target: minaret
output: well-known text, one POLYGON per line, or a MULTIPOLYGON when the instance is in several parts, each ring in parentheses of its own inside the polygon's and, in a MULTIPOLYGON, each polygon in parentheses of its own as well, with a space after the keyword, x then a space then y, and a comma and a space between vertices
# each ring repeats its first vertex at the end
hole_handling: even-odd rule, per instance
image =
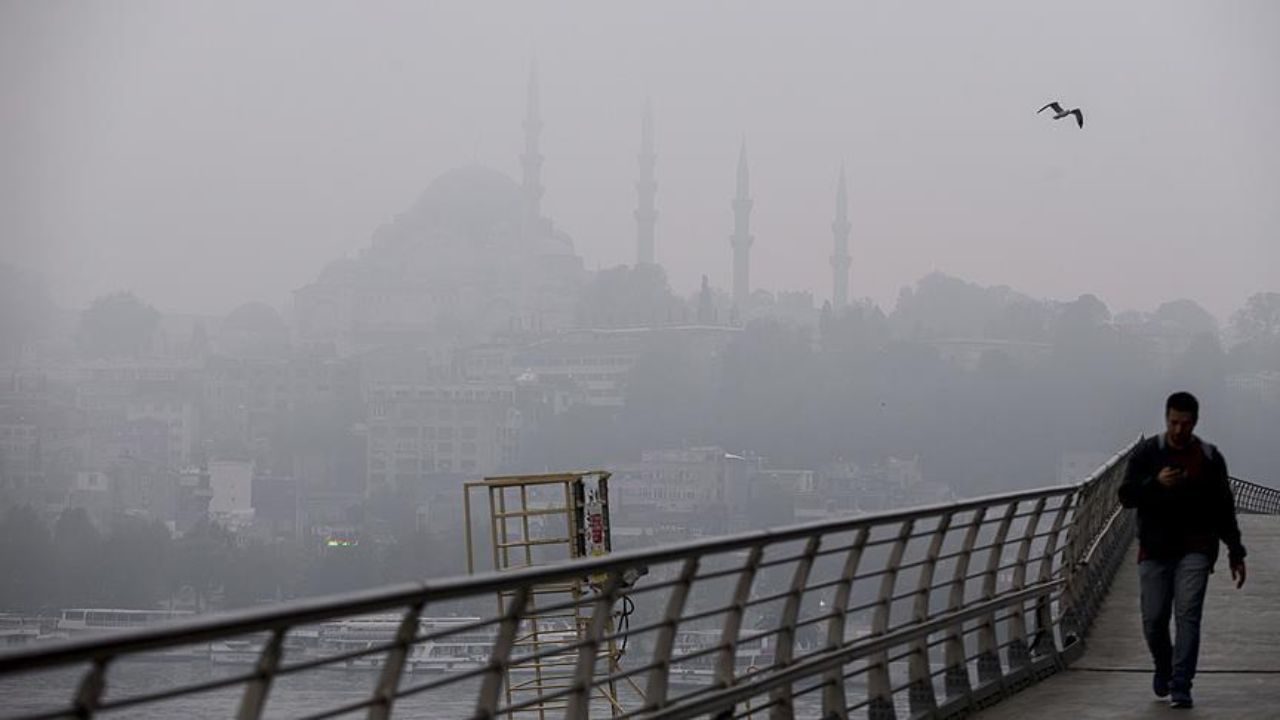
POLYGON ((542 125, 540 118, 540 103, 537 65, 536 60, 531 63, 528 85, 526 115, 523 125, 525 136, 525 151, 521 158, 523 173, 522 187, 525 203, 526 220, 535 222, 541 218, 541 199, 543 192, 540 175, 543 158, 539 150, 539 141, 542 125))
POLYGON ((749 253, 753 240, 749 228, 750 213, 753 203, 750 193, 745 137, 741 144, 737 175, 737 191, 732 203, 735 219, 735 229, 731 241, 733 252, 733 305, 740 317, 745 310, 750 293, 749 276, 749 253))
POLYGON ((848 305, 849 268, 851 263, 848 245, 848 238, 851 226, 848 220, 848 212, 847 189, 844 166, 841 167, 836 195, 836 212, 832 227, 834 242, 834 251, 830 261, 833 271, 833 309, 838 311, 848 305))
POLYGON ((641 147, 639 157, 639 179, 636 185, 638 197, 638 204, 635 214, 637 225, 637 264, 653 264, 655 260, 655 225, 657 217, 655 206, 656 182, 654 173, 656 158, 654 147, 654 136, 651 104, 646 99, 641 126, 641 147))

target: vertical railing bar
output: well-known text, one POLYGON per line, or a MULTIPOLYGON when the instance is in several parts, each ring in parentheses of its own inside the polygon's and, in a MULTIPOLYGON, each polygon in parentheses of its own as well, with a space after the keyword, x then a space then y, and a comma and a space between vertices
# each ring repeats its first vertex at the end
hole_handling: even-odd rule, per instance
MULTIPOLYGON (((528 568, 533 566, 533 546, 531 542, 527 486, 521 484, 520 491, 521 531, 523 536, 525 555, 525 564, 528 568)), ((537 599, 534 595, 529 602, 529 612, 527 618, 529 625, 529 633, 527 637, 532 643, 530 650, 533 655, 542 651, 541 619, 537 613, 537 599)), ((535 685, 540 689, 544 687, 544 680, 542 662, 536 661, 533 668, 535 685)), ((539 706, 538 711, 540 719, 545 717, 544 707, 539 706)), ((575 541, 570 535, 570 543, 575 541)))
MULTIPOLYGON (((736 655, 742 620, 758 568, 763 556, 764 544, 755 544, 750 550, 738 578, 735 588, 732 603, 726 615, 721 637, 715 672, 715 680, 718 687, 728 687, 736 683, 736 655)), ((730 717, 733 713, 733 707, 722 709, 717 717, 730 717)))
POLYGON ((520 505, 523 539, 525 543, 525 562, 526 566, 533 566, 533 552, 530 535, 530 525, 528 511, 528 497, 527 486, 521 484, 520 489, 520 505))
POLYGON ((407 610, 397 630, 394 647, 388 652, 374 696, 375 704, 369 708, 368 720, 387 720, 391 717, 396 692, 420 625, 421 613, 426 600, 411 605, 407 610))
MULTIPOLYGON (((1035 613, 1036 629, 1030 648, 1033 655, 1051 653, 1057 656, 1057 644, 1055 640, 1050 597, 1045 596, 1037 599, 1035 613)), ((1053 574, 1053 565, 1059 537, 1062 533, 1071 503, 1072 496, 1060 497, 1056 513, 1047 538, 1043 554, 1040 561, 1040 569, 1037 578, 1039 582, 1048 582, 1053 574)))
POLYGON ((1062 561, 1062 566, 1065 583, 1059 602, 1058 632, 1061 638, 1062 647, 1065 652, 1079 640, 1080 602, 1080 583, 1083 575, 1081 565, 1081 545, 1079 537, 1080 515, 1084 511, 1085 491, 1083 485, 1071 495, 1070 520, 1065 529, 1066 537, 1062 561))
MULTIPOLYGON (((849 602, 853 583, 869 533, 868 527, 864 526, 857 531, 845 559, 840 578, 833 597, 833 616, 828 625, 827 649, 830 651, 844 645, 849 602)), ((837 720, 848 720, 848 707, 841 666, 827 672, 824 680, 822 717, 837 720)))
POLYGON ((75 716, 87 720, 94 717, 106 686, 106 679, 105 675, 108 665, 112 658, 108 656, 95 658, 90 668, 82 680, 77 692, 74 708, 75 716))
POLYGON ((498 514, 497 519, 502 555, 502 569, 511 569, 511 560, 510 533, 508 523, 506 500, 507 492, 507 487, 498 487, 498 514))
POLYGON ((259 657, 255 673, 255 679, 247 683, 237 716, 239 720, 257 720, 265 707, 270 689, 283 654, 282 647, 285 636, 289 629, 287 626, 273 630, 271 637, 264 647, 259 657))
POLYGON ((471 509, 471 497, 472 489, 468 484, 464 484, 463 491, 463 513, 465 545, 468 573, 475 573, 474 542, 472 534, 471 509))
MULTIPOLYGON (((975 545, 985 524, 989 506, 984 505, 975 510, 963 540, 953 571, 948 602, 948 612, 958 611, 963 605, 969 579, 969 570, 975 545)), ((947 667, 945 683, 947 699, 969 695, 971 687, 964 644, 965 633, 962 622, 948 627, 944 649, 944 661, 947 667)))
MULTIPOLYGON (((977 632, 978 654, 978 672, 979 684, 984 686, 992 682, 998 682, 1003 673, 999 655, 995 626, 995 614, 992 612, 985 615, 979 622, 979 628, 977 632)), ((999 567, 1003 556, 1010 529, 1020 501, 1014 499, 1008 501, 1005 512, 998 525, 989 550, 987 566, 983 574, 981 599, 985 601, 994 598, 999 567)))
MULTIPOLYGON (((1026 523, 1012 572, 1012 580, 1010 590, 1015 592, 1025 587, 1027 570, 1031 549, 1045 509, 1047 498, 1041 497, 1035 503, 1026 523)), ((1029 665, 1030 659, 1027 649, 1026 608, 1024 603, 1019 603, 1011 612, 1007 621, 1008 633, 1008 659, 1011 670, 1029 665)))
MULTIPOLYGON (((774 669, 778 670, 790 664, 794 656, 795 632, 800 609, 808 579, 815 557, 821 545, 822 535, 814 534, 809 537, 793 575, 789 593, 780 616, 779 632, 776 637, 774 669)), ((770 711, 770 720, 789 720, 793 717, 792 698, 792 687, 789 683, 775 689, 771 694, 772 705, 770 711)))
MULTIPOLYGON (((487 490, 487 496, 490 515, 490 527, 491 549, 494 572, 506 569, 502 563, 499 548, 501 543, 498 528, 498 522, 505 522, 505 518, 498 518, 499 511, 495 494, 502 492, 501 486, 488 485, 487 490)), ((504 592, 500 590, 496 593, 497 609, 499 616, 503 616, 506 611, 504 607, 504 592)), ((506 699, 509 705, 513 701, 509 683, 499 683, 497 687, 501 688, 505 687, 506 699)), ((524 601, 521 602, 520 613, 524 612, 524 601)), ((495 697, 494 708, 497 702, 495 697)))
MULTIPOLYGON (((929 661, 929 649, 928 636, 923 636, 912 643, 914 647, 908 662, 908 671, 911 688, 908 695, 910 710, 913 717, 936 711, 937 703, 932 683, 932 674, 929 661)), ((932 584, 937 563, 944 540, 949 533, 954 514, 952 511, 944 511, 939 520, 929 544, 925 561, 921 565, 913 611, 913 622, 922 623, 928 619, 932 584)))
POLYGON ((481 720, 491 720, 496 717, 499 698, 502 689, 522 617, 531 594, 531 585, 524 584, 517 587, 504 610, 487 671, 483 677, 477 700, 475 717, 481 720))
MULTIPOLYGON (((567 535, 575 545, 588 528, 579 525, 579 519, 585 516, 585 487, 580 477, 575 481, 564 480, 563 486, 565 495, 566 519, 568 530, 567 535)), ((584 630, 584 624, 589 632, 589 626, 582 615, 584 601, 583 580, 576 580, 571 583, 571 593, 574 602, 573 609, 574 616, 573 620, 575 636, 580 638, 584 630)), ((545 709, 539 705, 539 720, 545 720, 545 709)))
POLYGON ((700 563, 700 556, 695 555, 685 559, 677 581, 669 597, 664 617, 664 624, 660 629, 656 638, 652 660, 656 664, 650 671, 645 693, 647 709, 659 709, 667 705, 668 682, 674 644, 685 605, 700 563))
MULTIPOLYGON (((493 559, 493 570, 497 571, 504 569, 501 562, 501 557, 499 554, 499 548, 500 542, 498 532, 498 523, 499 519, 497 516, 498 511, 494 494, 502 488, 490 486, 488 488, 488 501, 490 513, 490 522, 491 552, 493 559)), ((499 597, 499 612, 502 612, 501 601, 499 597)))
MULTIPOLYGON (((879 635, 887 633, 892 609, 892 599, 896 585, 899 567, 915 523, 911 518, 902 522, 897 536, 885 565, 886 570, 882 577, 877 605, 872 622, 872 635, 879 635)), ((892 687, 888 664, 888 648, 868 657, 868 716, 870 720, 893 720, 896 716, 892 695, 892 687)))
POLYGON ((568 696, 565 716, 565 720, 589 720, 591 695, 594 688, 593 677, 601 643, 611 617, 612 607, 621 586, 621 571, 613 570, 609 576, 593 604, 588 634, 583 645, 579 649, 573 677, 573 688, 568 696))

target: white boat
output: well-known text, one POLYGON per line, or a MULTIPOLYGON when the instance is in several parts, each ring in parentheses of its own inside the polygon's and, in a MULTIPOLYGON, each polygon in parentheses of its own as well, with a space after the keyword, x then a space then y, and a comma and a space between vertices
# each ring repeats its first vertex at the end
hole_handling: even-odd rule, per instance
MULTIPOLYGON (((478 666, 486 662, 493 643, 493 634, 460 632, 443 638, 420 641, 413 646, 405 664, 408 669, 421 672, 447 672, 478 666), (484 653, 476 654, 481 647, 484 653)), ((357 617, 322 624, 318 631, 318 651, 321 656, 332 656, 386 645, 394 640, 404 618, 398 613, 357 617)), ((435 634, 448 629, 478 622, 479 618, 465 617, 451 617, 435 618, 427 617, 419 619, 418 636, 435 634)), ((350 659, 332 666, 338 668, 372 670, 381 669, 387 653, 383 652, 350 659)))
POLYGON ((151 626, 170 621, 192 617, 195 613, 188 611, 124 609, 84 608, 63 609, 56 624, 57 630, 73 635, 90 634, 151 626))
POLYGON ((0 649, 12 649, 33 643, 40 639, 40 631, 38 627, 16 627, 14 628, 4 628, 0 629, 0 649))
POLYGON ((12 613, 0 613, 0 649, 12 649, 43 640, 46 636, 43 632, 40 618, 30 617, 12 613))
MULTIPOLYGON (((71 608, 62 610, 56 623, 56 631, 69 637, 77 637, 152 626, 177 620, 193 617, 194 613, 190 611, 102 608, 71 608)), ((199 643, 191 645, 135 655, 130 658, 141 661, 168 660, 181 661, 208 658, 208 644, 199 643)))
POLYGON ((263 647, 263 643, 258 641, 234 639, 211 642, 209 648, 209 658, 215 664, 251 665, 257 661, 261 654, 263 647))
POLYGON ((409 659, 409 665, 414 673, 444 673, 457 672, 484 667, 487 663, 494 644, 495 636, 493 632, 476 632, 462 632, 437 639, 424 641, 416 645, 409 659))

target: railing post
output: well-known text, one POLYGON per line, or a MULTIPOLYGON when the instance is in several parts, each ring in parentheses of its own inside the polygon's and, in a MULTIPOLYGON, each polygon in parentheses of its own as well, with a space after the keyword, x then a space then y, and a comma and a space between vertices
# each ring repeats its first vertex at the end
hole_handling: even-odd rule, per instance
MULTIPOLYGON (((948 628, 944 648, 946 668, 945 679, 946 696, 948 700, 968 695, 972 690, 968 671, 964 640, 963 623, 956 623, 948 628)), ((968 573, 974 547, 986 517, 988 506, 981 506, 975 510, 959 551, 953 573, 948 606, 948 610, 952 612, 958 611, 962 607, 969 577, 968 573)))
MULTIPOLYGON (((735 588, 732 604, 726 614, 724 627, 721 634, 720 647, 717 658, 715 675, 717 687, 729 687, 735 683, 736 653, 742 620, 758 568, 763 556, 763 544, 755 544, 751 549, 740 573, 735 588)), ((733 716, 733 707, 718 712, 717 718, 733 716)))
POLYGON ((1069 661, 1083 652, 1083 645, 1077 646, 1091 625, 1095 606, 1093 595, 1098 578, 1105 577, 1104 585, 1108 585, 1115 568, 1114 564, 1099 563, 1099 549, 1110 556, 1109 547, 1103 547, 1121 537, 1126 545, 1131 538, 1132 512, 1119 509, 1117 491, 1131 455, 1142 437, 1115 455, 1093 476, 1078 487, 1063 560, 1066 584, 1061 602, 1062 607, 1060 625, 1065 660, 1069 661))
POLYGON ((87 720, 94 717, 106 685, 105 674, 110 661, 110 657, 101 657, 94 660, 89 670, 82 680, 77 693, 75 703, 75 717, 87 720))
POLYGON ((646 708, 652 710, 661 708, 667 704, 667 695, 669 684, 669 674, 672 664, 672 654, 681 616, 700 563, 700 556, 688 557, 683 563, 677 582, 672 588, 663 619, 663 624, 658 633, 655 643, 653 658, 655 665, 650 671, 645 693, 646 708))
POLYGON ((255 673, 255 678, 247 683, 237 717, 241 720, 257 720, 265 707, 269 691, 283 654, 282 646, 288 627, 274 629, 270 638, 260 654, 255 673))
MULTIPOLYGON (((1054 665, 1061 669, 1061 663, 1052 616, 1052 595, 1042 595, 1036 600, 1034 638, 1029 649, 1034 657, 1053 655, 1054 665)), ((1054 573, 1054 560, 1071 503, 1071 496, 1061 496, 1050 531, 1047 536, 1037 580, 1042 584, 1050 582, 1054 573)), ((1067 565, 1064 559, 1059 566, 1065 570, 1067 565)))
MULTIPOLYGON (((936 711, 937 701, 933 686, 929 655, 928 636, 922 636, 913 642, 908 660, 908 668, 910 685, 908 694, 909 706, 912 718, 936 711)), ((929 618, 931 591, 936 564, 945 538, 949 532, 953 516, 952 511, 945 511, 939 519, 920 570, 913 610, 913 622, 924 623, 929 618)))
MULTIPOLYGON (((978 651, 977 663, 979 686, 986 686, 992 683, 1000 683, 1003 672, 998 650, 999 646, 995 626, 996 622, 995 613, 991 612, 985 615, 980 622, 977 633, 978 651)), ((1019 504, 1019 500, 1010 500, 998 526, 989 551, 987 567, 983 575, 982 600, 991 600, 995 597, 998 573, 1010 529, 1019 504)))
POLYGON ((531 585, 523 584, 517 587, 504 611, 488 666, 483 678, 477 700, 475 716, 478 720, 490 720, 496 716, 505 673, 509 664, 521 620, 531 595, 531 585))
POLYGON ((595 664, 598 658, 601 639, 605 634, 611 615, 613 603, 621 586, 622 570, 615 570, 610 573, 599 594, 592 605, 592 615, 585 644, 579 648, 570 694, 568 695, 565 720, 590 720, 590 703, 595 664))
POLYGON ((375 693, 375 704, 369 708, 368 720, 388 720, 391 715, 399 682, 419 629, 419 620, 425 601, 412 605, 406 612, 397 630, 395 645, 389 652, 384 664, 375 693))
MULTIPOLYGON (((859 528, 850 546, 833 599, 832 610, 833 614, 828 626, 827 651, 834 651, 845 643, 846 622, 852 586, 869 533, 865 526, 859 528)), ((843 666, 839 666, 827 672, 824 678, 822 717, 837 720, 847 720, 848 716, 846 695, 844 685, 843 666)))
MULTIPOLYGON (((1010 671, 1025 669, 1031 664, 1027 641, 1028 636, 1025 615, 1025 604, 1020 603, 1015 607, 1010 609, 1007 625, 1008 650, 1007 655, 1010 671)), ((1017 557, 1013 569, 1010 590, 1015 591, 1023 589, 1026 583, 1026 572, 1031 550, 1046 503, 1046 498, 1042 497, 1036 501, 1024 527, 1023 537, 1019 545, 1017 557)))
POLYGON ((1080 539, 1081 514, 1085 512, 1088 495, 1083 487, 1072 494, 1072 520, 1067 529, 1067 537, 1064 549, 1063 568, 1065 583, 1060 602, 1060 609, 1059 629, 1063 651, 1078 652, 1079 649, 1072 650, 1072 646, 1079 642, 1082 631, 1079 612, 1082 593, 1081 586, 1085 568, 1082 563, 1084 547, 1080 539))
MULTIPOLYGON (((887 632, 891 618, 892 602, 899 567, 914 526, 914 519, 902 521, 898 536, 887 558, 872 624, 872 635, 881 635, 887 632)), ((888 664, 888 649, 876 653, 869 658, 868 677, 868 720, 894 720, 896 716, 892 695, 892 686, 888 664)))
MULTIPOLYGON (((780 623, 773 669, 778 670, 790 664, 794 656, 795 632, 801 604, 813 562, 821 543, 821 536, 817 534, 810 536, 793 575, 789 594, 780 617, 780 623)), ((774 690, 771 694, 770 720, 789 720, 793 717, 792 698, 792 686, 787 684, 774 690)))

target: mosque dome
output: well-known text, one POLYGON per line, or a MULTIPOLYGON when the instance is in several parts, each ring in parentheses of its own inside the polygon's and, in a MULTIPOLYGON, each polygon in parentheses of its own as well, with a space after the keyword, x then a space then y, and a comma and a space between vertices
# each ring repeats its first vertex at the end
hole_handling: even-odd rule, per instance
POLYGON ((501 172, 481 166, 469 166, 448 171, 433 180, 409 212, 412 214, 464 221, 480 222, 498 219, 518 222, 522 208, 521 189, 515 181, 501 172))
POLYGON ((494 170, 478 166, 471 166, 448 171, 434 180, 412 206, 375 234, 374 243, 378 247, 433 246, 446 246, 477 249, 514 250, 513 244, 519 235, 523 208, 521 190, 518 184, 507 176, 494 170))

